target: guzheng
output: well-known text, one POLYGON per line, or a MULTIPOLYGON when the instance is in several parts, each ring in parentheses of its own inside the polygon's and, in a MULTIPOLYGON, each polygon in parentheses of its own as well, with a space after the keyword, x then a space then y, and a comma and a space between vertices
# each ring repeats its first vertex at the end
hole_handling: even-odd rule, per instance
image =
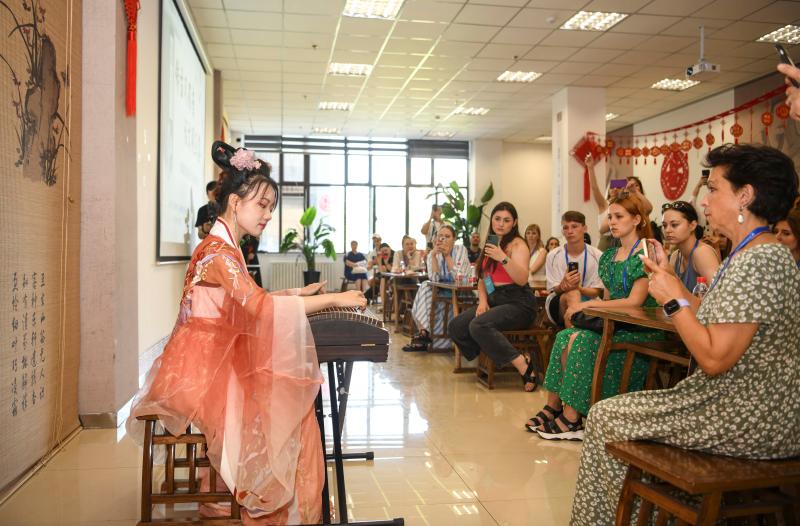
POLYGON ((366 311, 348 307, 333 307, 307 316, 309 321, 315 342, 319 363, 339 360, 342 361, 361 361, 386 362, 388 355, 389 333, 384 326, 383 321, 366 311))

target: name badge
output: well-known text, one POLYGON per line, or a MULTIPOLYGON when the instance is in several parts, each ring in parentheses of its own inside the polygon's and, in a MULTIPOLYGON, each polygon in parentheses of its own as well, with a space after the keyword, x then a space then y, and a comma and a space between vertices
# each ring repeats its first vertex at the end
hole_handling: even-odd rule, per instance
POLYGON ((491 278, 491 276, 485 276, 483 279, 486 291, 487 294, 490 295, 496 290, 493 282, 491 278))

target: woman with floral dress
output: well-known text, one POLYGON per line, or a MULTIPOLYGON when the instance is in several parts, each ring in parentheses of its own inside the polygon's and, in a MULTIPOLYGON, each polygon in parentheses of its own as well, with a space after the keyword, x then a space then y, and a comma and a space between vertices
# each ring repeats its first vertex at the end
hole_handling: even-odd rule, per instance
POLYGON ((656 245, 657 264, 647 259, 644 263, 651 275, 648 291, 664 305, 698 369, 671 389, 631 393, 598 402, 589 413, 570 525, 612 526, 627 466, 604 451, 606 442, 628 440, 652 440, 688 449, 743 458, 772 459, 800 456, 800 337, 800 274, 788 249, 778 242, 767 226, 785 216, 798 194, 798 177, 791 159, 779 151, 765 146, 724 145, 709 152, 706 162, 712 169, 708 182, 708 193, 702 203, 709 224, 732 241, 735 248, 721 266, 702 301, 692 296, 675 274, 660 246, 656 245))
MULTIPOLYGON (((583 434, 582 415, 588 414, 595 361, 602 335, 589 329, 567 328, 557 334, 543 386, 549 391, 546 406, 525 425, 529 432, 537 432, 541 438, 560 440, 582 440, 583 434)), ((622 193, 610 203, 608 215, 610 231, 621 244, 604 252, 599 261, 599 273, 605 287, 605 300, 591 300, 579 303, 567 311, 564 317, 568 327, 572 325, 571 317, 586 308, 594 306, 621 307, 655 306, 655 301, 647 292, 647 280, 639 254, 651 231, 642 200, 635 194, 622 193)), ((625 353, 620 350, 610 353, 603 379, 602 397, 606 398, 618 393, 625 353)), ((649 330, 640 332, 617 330, 612 338, 614 342, 643 342, 663 339, 662 332, 649 330)), ((648 366, 647 359, 637 357, 634 362, 629 385, 630 391, 643 388, 648 366)))

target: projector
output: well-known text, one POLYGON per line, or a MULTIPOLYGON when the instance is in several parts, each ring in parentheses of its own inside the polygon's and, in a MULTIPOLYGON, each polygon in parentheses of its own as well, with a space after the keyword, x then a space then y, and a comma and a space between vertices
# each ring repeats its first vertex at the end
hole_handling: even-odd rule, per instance
POLYGON ((713 74, 720 73, 721 70, 719 65, 710 63, 702 59, 699 63, 686 68, 686 77, 698 80, 710 75, 707 74, 713 74))

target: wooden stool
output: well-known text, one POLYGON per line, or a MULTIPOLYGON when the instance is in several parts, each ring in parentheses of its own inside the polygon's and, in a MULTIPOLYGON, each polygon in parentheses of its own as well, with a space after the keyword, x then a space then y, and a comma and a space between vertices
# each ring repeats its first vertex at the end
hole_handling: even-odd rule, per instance
MULTIPOLYGON (((502 331, 503 335, 508 339, 512 346, 534 362, 537 380, 541 380, 549 362, 554 336, 553 330, 536 324, 528 329, 515 331, 502 331)), ((479 356, 476 372, 478 381, 490 390, 494 388, 494 377, 496 372, 507 371, 517 372, 516 368, 510 365, 498 370, 491 358, 481 352, 479 356)))
POLYGON ((217 474, 206 455, 206 439, 203 434, 193 433, 190 426, 183 435, 176 437, 165 430, 162 434, 156 431, 156 425, 159 419, 157 415, 145 415, 137 418, 145 423, 145 432, 143 448, 142 482, 141 491, 141 519, 137 526, 202 524, 206 521, 229 525, 240 524, 240 511, 238 503, 231 493, 216 491, 217 474), (168 519, 152 521, 152 505, 157 504, 181 504, 184 503, 229 503, 231 507, 230 517, 210 518, 195 523, 168 519), (153 493, 153 476, 154 446, 162 446, 166 447, 165 478, 159 493, 153 493), (197 468, 209 468, 210 492, 201 492, 197 475, 197 468), (175 469, 188 468, 188 479, 175 479, 175 469), (184 444, 186 449, 185 457, 177 457, 175 446, 179 444, 184 444))
POLYGON ((781 460, 750 460, 709 454, 646 441, 608 442, 605 447, 608 453, 629 465, 616 514, 616 526, 630 526, 634 497, 639 496, 642 500, 637 525, 648 524, 651 513, 657 511, 655 525, 664 525, 670 517, 675 517, 677 525, 713 525, 720 519, 766 516, 768 524, 775 524, 775 517, 782 515, 785 525, 795 525, 800 485, 800 458, 781 460), (677 489, 700 498, 700 504, 696 506, 679 501, 670 490, 677 489), (779 490, 783 486, 794 488, 795 495, 790 497, 779 490), (643 473, 656 477, 660 481, 642 480, 643 473))

